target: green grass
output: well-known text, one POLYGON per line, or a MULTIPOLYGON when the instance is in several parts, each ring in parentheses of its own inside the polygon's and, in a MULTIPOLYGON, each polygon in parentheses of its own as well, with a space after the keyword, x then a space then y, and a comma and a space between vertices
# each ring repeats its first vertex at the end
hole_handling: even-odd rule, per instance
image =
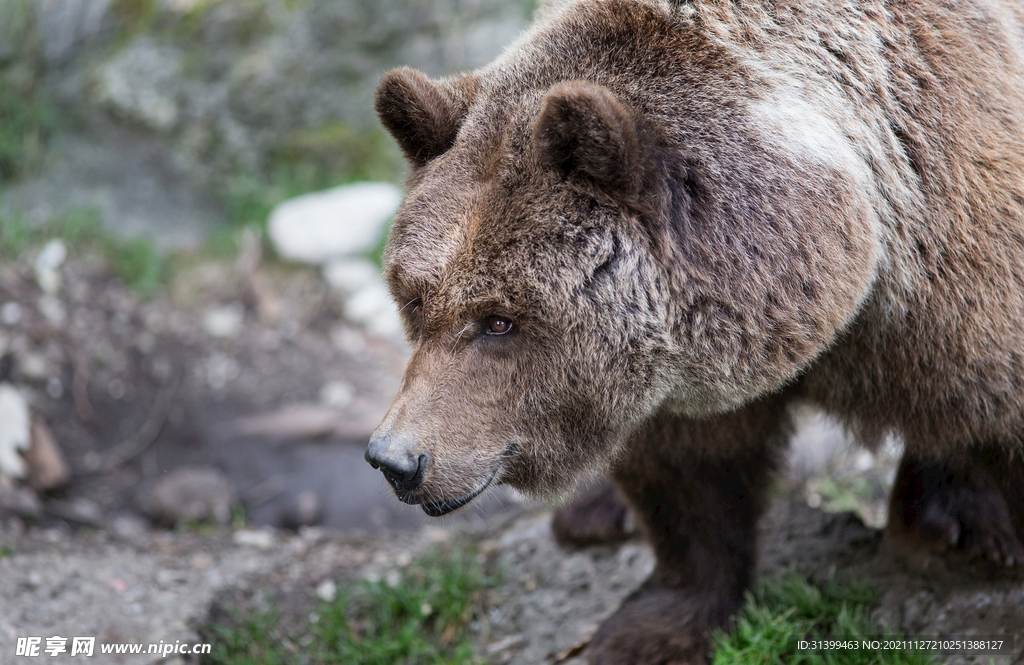
POLYGON ((32 171, 39 165, 45 146, 53 131, 55 123, 54 111, 30 80, 14 83, 4 76, 0 76, 0 184, 13 180, 32 171))
POLYGON ((0 546, 0 559, 9 557, 14 554, 14 550, 12 546, 8 545, 3 545, 5 546, 0 546))
POLYGON ((472 665, 476 662, 465 632, 479 604, 482 591, 491 583, 472 549, 449 548, 435 552, 405 569, 394 581, 364 581, 339 588, 337 596, 332 602, 321 602, 308 624, 298 635, 283 635, 279 631, 280 615, 273 611, 262 612, 236 622, 233 626, 215 625, 208 630, 214 652, 202 662, 208 665, 232 665, 302 663, 321 665, 472 665))
POLYGON ((719 633, 712 665, 765 665, 783 663, 790 665, 923 665, 940 662, 932 654, 921 652, 884 651, 859 648, 815 651, 798 649, 798 640, 831 640, 854 637, 860 646, 860 639, 887 635, 869 619, 869 612, 875 602, 875 596, 871 589, 861 585, 841 584, 832 579, 818 587, 796 576, 763 581, 755 592, 749 596, 731 634, 719 633))

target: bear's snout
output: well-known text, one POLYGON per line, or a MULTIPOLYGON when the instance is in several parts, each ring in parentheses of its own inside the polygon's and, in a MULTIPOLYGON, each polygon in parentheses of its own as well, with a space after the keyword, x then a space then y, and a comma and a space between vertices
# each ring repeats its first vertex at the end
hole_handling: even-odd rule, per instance
POLYGON ((431 458, 426 453, 417 453, 415 444, 402 438, 375 432, 370 441, 365 456, 366 461, 375 468, 380 469, 399 497, 416 490, 423 484, 424 477, 431 458))

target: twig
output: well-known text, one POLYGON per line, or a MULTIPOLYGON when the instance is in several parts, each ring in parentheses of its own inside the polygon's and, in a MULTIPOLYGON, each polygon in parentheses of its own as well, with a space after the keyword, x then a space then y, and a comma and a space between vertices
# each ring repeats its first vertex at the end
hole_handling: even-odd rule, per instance
POLYGON ((72 391, 73 402, 76 412, 81 420, 87 425, 94 426, 100 424, 100 419, 91 404, 89 397, 89 389, 90 379, 88 369, 88 362, 84 358, 79 348, 68 338, 68 349, 72 357, 73 372, 72 391))

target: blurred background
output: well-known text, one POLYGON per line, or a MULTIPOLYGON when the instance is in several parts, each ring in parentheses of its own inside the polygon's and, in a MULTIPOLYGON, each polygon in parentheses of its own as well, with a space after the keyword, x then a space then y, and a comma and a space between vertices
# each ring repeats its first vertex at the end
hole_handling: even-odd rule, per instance
MULTIPOLYGON (((366 442, 396 390, 407 354, 396 315, 378 274, 380 253, 405 171, 400 155, 373 115, 373 90, 385 69, 408 63, 435 76, 487 63, 527 25, 534 0, 0 0, 0 512, 33 523, 132 529, 209 522, 295 527, 316 524, 355 529, 416 526, 424 520, 419 510, 397 503, 362 457, 366 442)), ((512 499, 498 493, 460 518, 473 520, 503 509, 512 499)))
MULTIPOLYGON (((418 526, 426 520, 417 508, 400 505, 362 458, 367 440, 395 394, 407 356, 397 317, 380 278, 380 254, 406 167, 373 113, 373 92, 383 71, 406 63, 435 76, 479 66, 493 59, 529 22, 535 0, 0 0, 0 513, 34 524, 121 530, 217 523, 375 530, 418 526)), ((815 413, 805 412, 795 450, 793 487, 815 506, 857 510, 870 524, 882 524, 893 453, 847 452, 842 431, 815 413)), ((498 490, 452 519, 475 521, 513 507, 520 499, 498 490)))

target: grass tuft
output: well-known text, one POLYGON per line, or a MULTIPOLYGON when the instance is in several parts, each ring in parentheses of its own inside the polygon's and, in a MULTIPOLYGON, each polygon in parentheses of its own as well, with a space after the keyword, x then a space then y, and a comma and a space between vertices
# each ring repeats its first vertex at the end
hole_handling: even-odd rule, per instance
POLYGON ((856 584, 841 584, 833 579, 818 587, 797 576, 787 577, 762 581, 756 592, 750 595, 730 634, 721 633, 717 635, 712 665, 765 665, 781 663, 792 665, 925 665, 938 662, 931 653, 904 651, 882 651, 858 648, 816 651, 797 649, 798 640, 819 640, 854 639, 859 646, 860 639, 888 635, 870 620, 869 612, 875 601, 875 595, 869 587, 856 584))
POLYGON ((280 615, 274 612, 258 613, 231 626, 217 625, 209 629, 213 652, 204 662, 208 665, 246 665, 258 663, 307 663, 319 665, 472 665, 477 662, 465 633, 478 607, 483 590, 493 582, 486 576, 474 550, 453 548, 445 551, 437 551, 412 565, 390 580, 362 581, 341 587, 333 601, 321 603, 310 619, 304 634, 287 636, 279 631, 280 615))

